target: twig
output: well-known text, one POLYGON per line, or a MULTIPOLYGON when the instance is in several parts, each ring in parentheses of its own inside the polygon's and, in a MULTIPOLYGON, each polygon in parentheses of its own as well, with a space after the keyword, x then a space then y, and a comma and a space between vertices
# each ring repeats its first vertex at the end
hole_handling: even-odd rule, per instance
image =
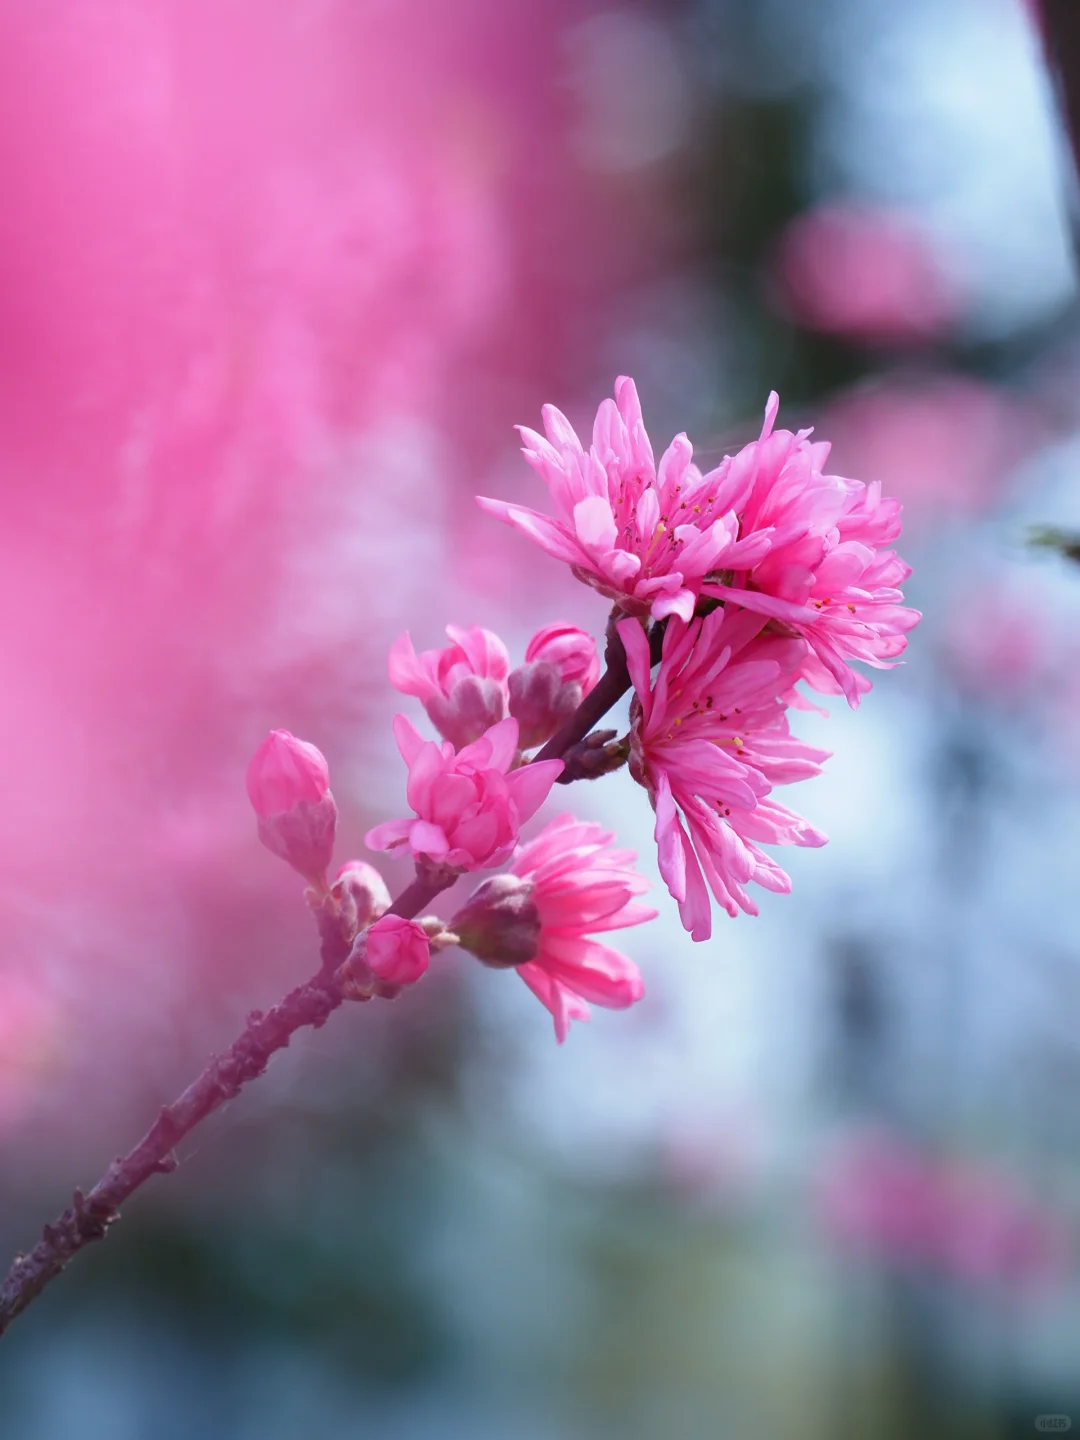
MULTIPOLYGON (((320 1028, 344 1000, 334 974, 349 953, 349 937, 344 936, 333 909, 323 905, 316 911, 321 939, 321 970, 294 990, 266 1013, 251 1012, 245 1030, 225 1053, 215 1057, 199 1077, 171 1105, 164 1107, 142 1140, 127 1155, 117 1158, 87 1195, 76 1189, 71 1206, 53 1223, 45 1226, 40 1240, 28 1254, 18 1256, 0 1287, 0 1336, 83 1247, 104 1237, 119 1215, 119 1207, 154 1174, 171 1172, 179 1164, 174 1147, 193 1129, 265 1070, 272 1055, 285 1047, 299 1028, 320 1028)), ((611 625, 606 654, 607 672, 537 759, 558 758, 575 747, 630 686, 622 643, 611 625)), ((419 860, 414 880, 393 903, 390 913, 412 919, 457 878, 457 871, 419 860)))

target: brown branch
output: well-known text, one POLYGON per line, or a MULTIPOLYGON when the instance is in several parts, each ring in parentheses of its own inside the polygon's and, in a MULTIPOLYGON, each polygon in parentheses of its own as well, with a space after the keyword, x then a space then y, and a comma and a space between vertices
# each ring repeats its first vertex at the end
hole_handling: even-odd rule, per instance
POLYGON ((1080 169, 1080 7, 1075 0, 1042 0, 1041 13, 1044 44, 1050 69, 1057 83, 1065 127, 1069 138, 1075 167, 1080 169))
MULTIPOLYGON (((608 624, 605 657, 606 668, 596 685, 564 724, 534 758, 533 762, 565 757, 583 741, 593 727, 631 687, 623 644, 615 627, 618 620, 626 617, 616 605, 611 614, 608 624)), ((660 658, 665 622, 658 622, 649 628, 651 660, 654 665, 660 658)))
MULTIPOLYGON (((72 1203, 54 1223, 45 1226, 40 1240, 28 1254, 18 1256, 0 1287, 0 1336, 83 1247, 104 1237, 119 1215, 119 1206, 154 1174, 171 1172, 179 1164, 174 1147, 193 1129, 265 1070, 269 1061, 302 1027, 320 1028, 344 1000, 335 974, 349 953, 351 937, 344 933, 335 908, 325 901, 315 910, 321 937, 321 968, 314 977, 293 990, 267 1013, 253 1012, 242 1034, 171 1105, 164 1107, 142 1140, 127 1155, 117 1158, 87 1195, 76 1189, 72 1203)), ((592 727, 630 687, 623 646, 612 624, 606 652, 607 672, 537 759, 559 758, 581 742, 592 727)), ((389 912, 407 919, 416 916, 458 877, 455 870, 418 860, 415 879, 394 902, 389 912)))
POLYGON ((115 1159, 102 1178, 86 1196, 76 1190, 73 1202, 54 1224, 45 1226, 40 1241, 27 1256, 18 1257, 0 1288, 0 1335, 83 1246, 103 1238, 118 1216, 119 1206, 154 1173, 166 1173, 177 1167, 175 1145, 212 1112, 237 1095, 244 1084, 262 1074, 272 1054, 288 1045, 291 1035, 304 1026, 320 1027, 343 1000, 334 982, 321 974, 291 992, 265 1015, 253 1011, 243 1032, 227 1051, 215 1058, 201 1075, 170 1105, 165 1107, 138 1145, 128 1155, 115 1159))

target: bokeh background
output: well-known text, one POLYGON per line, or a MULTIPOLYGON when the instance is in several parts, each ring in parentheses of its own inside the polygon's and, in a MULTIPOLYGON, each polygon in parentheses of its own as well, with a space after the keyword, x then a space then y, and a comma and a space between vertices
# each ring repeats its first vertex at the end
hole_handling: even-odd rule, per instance
MULTIPOLYGON (((604 602, 474 507, 473 493, 540 499, 512 433, 550 399, 585 424, 619 372, 636 376, 654 443, 685 427, 708 462, 756 434, 768 390, 780 390, 782 422, 834 441, 833 468, 902 496, 913 602, 926 612, 903 667, 879 675, 861 711, 799 721, 835 758, 793 801, 832 841, 789 858, 795 889, 692 946, 660 886, 661 919, 626 936, 649 991, 632 1013, 598 1013, 561 1048, 525 986, 450 952, 400 1004, 351 1007, 277 1059, 268 1075, 181 1147, 182 1168, 140 1194, 106 1243, 81 1257, 0 1346, 0 1434, 19 1440, 344 1440, 373 1434, 392 1440, 897 1440, 1028 1435, 1041 1415, 1080 1417, 1080 963, 1075 901, 1080 809, 1080 570, 1024 541, 1033 523, 1080 523, 1080 319, 1068 216, 1075 185, 1031 6, 1019 0, 606 0, 10 0, 0 8, 0 1241, 11 1254, 108 1163, 244 1021, 314 967, 314 943, 297 880, 259 847, 242 785, 245 761, 268 727, 287 726, 325 749, 343 817, 340 859, 360 854, 366 826, 401 811, 404 775, 390 741, 385 647, 405 627, 427 648, 447 620, 496 628, 519 655, 533 630, 559 617, 602 631, 604 602)), ((649 810, 624 773, 559 796, 635 845, 655 878, 649 810)))

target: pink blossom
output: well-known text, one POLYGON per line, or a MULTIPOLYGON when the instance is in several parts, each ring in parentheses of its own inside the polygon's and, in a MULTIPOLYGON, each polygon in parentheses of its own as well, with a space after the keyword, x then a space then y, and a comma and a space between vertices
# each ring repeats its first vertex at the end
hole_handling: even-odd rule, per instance
POLYGON ((645 990, 637 966, 625 956, 590 937, 589 932, 602 932, 636 925, 655 918, 657 911, 631 899, 648 888, 648 882, 632 868, 637 855, 632 851, 607 849, 614 837, 596 824, 581 822, 564 813, 549 823, 534 840, 516 850, 508 872, 529 883, 539 922, 536 958, 515 968, 523 980, 552 1014, 559 1044, 566 1039, 572 1019, 588 1020, 590 1002, 608 1008, 625 1009, 641 998, 645 990))
POLYGON ((368 967, 381 980, 389 984, 408 985, 418 980, 428 969, 430 958, 430 944, 423 927, 414 920, 388 914, 375 921, 366 933, 365 957, 368 967))
POLYGON ((770 798, 771 787, 816 775, 827 754, 791 736, 786 717, 786 696, 800 676, 809 650, 804 640, 761 632, 762 619, 751 612, 730 608, 690 622, 668 621, 659 671, 653 683, 648 639, 636 619, 618 624, 636 697, 631 706, 631 770, 648 790, 656 812, 655 832, 661 873, 678 905, 683 925, 697 941, 711 936, 710 891, 730 915, 758 912, 745 887, 752 882, 779 893, 790 891, 790 879, 757 842, 821 846, 827 837, 770 798))
POLYGON ((321 752, 312 744, 299 739, 286 730, 273 730, 258 748, 249 764, 246 776, 246 787, 251 804, 259 816, 264 817, 286 811, 303 802, 318 803, 329 791, 329 775, 327 762, 321 752))
POLYGON ((782 623, 807 639, 814 653, 803 666, 804 677, 825 693, 843 693, 854 708, 871 683, 849 667, 850 659, 889 669, 906 647, 906 633, 919 621, 919 612, 903 606, 900 586, 911 570, 894 551, 881 548, 901 533, 899 502, 882 497, 880 487, 822 473, 829 451, 828 443, 809 443, 810 431, 773 431, 779 401, 775 392, 770 395, 761 437, 721 463, 715 488, 739 511, 741 544, 767 535, 767 552, 748 566, 733 565, 731 582, 708 581, 701 593, 736 603, 782 623))
POLYGON ((518 722, 511 717, 499 722, 474 742, 455 752, 452 744, 425 741, 406 716, 398 714, 393 721, 397 745, 409 769, 407 797, 415 816, 385 822, 368 831, 364 842, 375 850, 394 850, 405 846, 410 854, 466 871, 498 865, 508 856, 516 842, 520 826, 537 811, 564 765, 559 759, 512 768, 518 753, 518 722))
POLYGON ((457 748, 467 745, 507 715, 509 658, 505 645, 493 632, 475 626, 465 630, 449 624, 445 630, 453 643, 449 646, 416 654, 408 631, 392 644, 389 656, 389 679, 400 692, 420 698, 437 730, 457 748))
POLYGON ((674 614, 689 621, 705 575, 710 571, 751 566, 768 552, 768 536, 759 534, 740 542, 729 486, 714 487, 715 471, 704 477, 692 462, 692 447, 685 434, 677 435, 656 465, 633 380, 624 376, 615 380, 615 400, 603 400, 594 423, 591 447, 587 453, 564 415, 551 405, 542 410, 547 439, 521 426, 525 457, 549 487, 555 513, 553 517, 513 504, 477 496, 482 509, 514 526, 553 557, 569 564, 577 577, 631 612, 661 618, 674 614), (709 495, 709 508, 690 507, 678 497, 688 491, 709 495))

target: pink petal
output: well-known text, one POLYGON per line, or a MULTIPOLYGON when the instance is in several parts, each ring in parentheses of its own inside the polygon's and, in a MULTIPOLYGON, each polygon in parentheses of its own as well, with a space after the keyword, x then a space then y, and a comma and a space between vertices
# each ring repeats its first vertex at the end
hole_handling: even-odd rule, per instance
POLYGON ((423 820, 418 819, 411 824, 408 835, 410 847, 414 854, 424 854, 435 860, 442 860, 446 855, 449 847, 445 833, 439 826, 423 820))
POLYGON ((609 501, 602 496, 592 495, 578 502, 573 509, 575 532, 580 543, 589 550, 602 552, 616 549, 617 528, 609 501))
POLYGON ((410 817, 384 822, 367 831, 364 837, 364 843, 370 850, 383 851, 396 847, 407 840, 411 826, 415 821, 410 817))
POLYGON ((552 786, 564 767, 563 760, 548 760, 527 764, 510 773, 506 782, 519 816, 519 822, 523 823, 531 817, 548 796, 552 786))
MULTIPOLYGON (((411 767, 425 745, 433 745, 423 737, 406 715, 400 713, 394 716, 392 724, 394 736, 400 753, 406 764, 411 767)), ((437 752, 438 747, 432 746, 437 752)))

